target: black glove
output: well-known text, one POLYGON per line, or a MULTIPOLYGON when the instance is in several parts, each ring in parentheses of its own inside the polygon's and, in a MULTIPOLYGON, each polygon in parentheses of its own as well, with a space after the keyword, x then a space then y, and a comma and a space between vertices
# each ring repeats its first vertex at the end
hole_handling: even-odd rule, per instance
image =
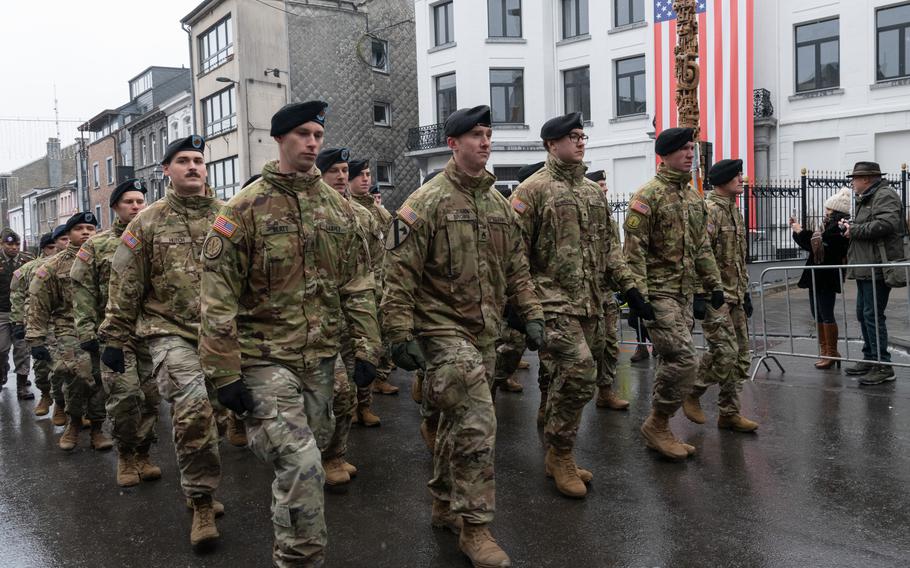
POLYGON ((632 287, 625 292, 625 298, 629 308, 645 320, 654 321, 656 318, 652 305, 646 301, 637 288, 632 287))
POLYGON ((525 327, 525 331, 527 346, 531 351, 536 351, 546 345, 545 325, 543 321, 539 320, 529 320, 525 327))
POLYGON ((721 290, 716 290, 711 293, 711 297, 710 302, 713 309, 718 310, 724 305, 725 301, 724 295, 721 290))
POLYGON ((99 349, 99 343, 97 339, 93 339, 88 341, 80 343, 80 348, 85 351, 91 353, 98 353, 99 349))
POLYGON ((426 360, 418 343, 414 338, 403 342, 393 343, 390 347, 390 353, 393 361, 397 366, 409 371, 413 371, 419 369, 426 369, 426 360))
POLYGON ((26 329, 24 325, 20 323, 14 323, 12 326, 12 335, 15 340, 25 340, 26 329))
POLYGON ((376 376, 376 367, 370 362, 360 359, 355 359, 354 381, 358 388, 365 388, 372 384, 376 376))
POLYGON ((49 352, 45 346, 37 346, 31 348, 31 354, 32 358, 36 360, 40 360, 50 362, 51 360, 51 356, 49 352))
POLYGON ((511 303, 507 303, 503 312, 503 316, 508 326, 517 331, 524 333, 526 329, 525 325, 521 317, 514 308, 511 303))
POLYGON ((113 371, 121 374, 125 372, 125 360, 123 350, 119 348, 111 347, 105 347, 102 353, 101 358, 102 362, 110 369, 113 371))
POLYGON ((751 298, 751 295, 747 292, 744 298, 744 310, 747 318, 751 318, 753 314, 754 310, 751 298))
POLYGON ((255 407, 252 396, 242 379, 241 379, 217 389, 217 396, 220 403, 227 408, 231 410, 236 414, 238 418, 245 419, 248 413, 253 411, 255 407))
POLYGON ((702 294, 695 294, 693 302, 693 317, 697 320, 702 320, 706 317, 707 309, 706 297, 702 294))

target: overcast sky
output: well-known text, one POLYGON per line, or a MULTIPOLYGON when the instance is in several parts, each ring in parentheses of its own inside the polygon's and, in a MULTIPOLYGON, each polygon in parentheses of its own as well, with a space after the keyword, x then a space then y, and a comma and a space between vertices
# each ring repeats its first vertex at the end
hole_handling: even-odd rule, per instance
MULTIPOLYGON (((47 137, 55 136, 54 113, 54 87, 56 83, 60 119, 85 120, 105 109, 118 107, 128 101, 128 81, 150 65, 189 67, 187 35, 180 26, 180 20, 202 0, 90 0, 81 2, 72 0, 0 0, 0 152, 0 173, 12 170, 44 155, 47 137), (6 120, 11 118, 26 118, 27 122, 6 120), (45 119, 51 122, 38 122, 33 119, 45 119)), ((61 135, 64 145, 71 143, 76 133, 76 122, 61 122, 61 135)))

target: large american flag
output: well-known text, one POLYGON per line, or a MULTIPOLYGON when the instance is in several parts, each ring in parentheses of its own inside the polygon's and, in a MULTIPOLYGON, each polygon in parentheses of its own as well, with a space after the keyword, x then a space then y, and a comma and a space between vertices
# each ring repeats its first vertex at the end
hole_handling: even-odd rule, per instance
MULTIPOLYGON (((713 143, 713 162, 726 158, 739 158, 744 160, 744 175, 753 176, 753 18, 754 0, 697 0, 696 7, 698 22, 699 64, 700 69, 699 96, 701 139, 713 143)), ((664 129, 677 126, 675 62, 673 50, 676 44, 677 22, 672 0, 653 0, 654 58, 656 130, 658 134, 664 129)))

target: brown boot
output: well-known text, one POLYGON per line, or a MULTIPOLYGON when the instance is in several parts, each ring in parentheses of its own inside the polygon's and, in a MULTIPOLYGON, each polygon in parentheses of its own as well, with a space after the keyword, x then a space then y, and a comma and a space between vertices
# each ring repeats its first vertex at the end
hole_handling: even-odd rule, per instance
POLYGON ((700 405, 700 396, 705 392, 695 389, 689 394, 684 396, 682 407, 685 416, 692 422, 699 424, 703 424, 707 421, 703 411, 700 405))
POLYGON ((28 375, 17 374, 17 396, 18 400, 33 400, 35 397, 30 388, 30 383, 28 380, 28 375))
POLYGON ((420 426, 420 432, 425 443, 431 454, 435 452, 436 435, 438 426, 438 424, 426 419, 422 419, 420 426))
POLYGON ((523 392, 523 386, 516 378, 514 374, 507 378, 505 382, 501 386, 501 388, 506 391, 516 393, 523 392))
POLYGON ((370 406, 362 405, 358 405, 356 412, 357 417, 359 418, 358 423, 366 427, 373 427, 380 426, 381 422, 380 418, 371 410, 370 406))
MULTIPOLYGON (((223 503, 219 501, 212 498, 212 507, 216 518, 222 517, 225 513, 225 509, 223 503)), ((194 510, 193 500, 187 497, 186 502, 186 506, 190 511, 194 510)))
POLYGON ((42 392, 41 397, 34 410, 35 416, 44 416, 48 414, 50 410, 50 407, 53 401, 49 394, 42 392))
POLYGON ((434 498, 432 508, 431 523, 433 527, 440 528, 445 528, 456 534, 461 532, 463 525, 463 521, 460 515, 456 515, 451 511, 449 502, 444 501, 434 498))
POLYGON ((750 433, 756 431, 760 427, 758 423, 748 419, 738 414, 731 415, 724 415, 718 416, 717 428, 733 430, 739 432, 750 433))
POLYGON ((665 414, 652 409, 650 414, 640 429, 646 441, 646 446, 657 451, 664 456, 673 460, 682 460, 689 456, 689 452, 674 437, 669 428, 669 416, 665 414))
POLYGON ((509 557, 498 545, 489 532, 488 525, 484 524, 476 525, 464 522, 459 538, 459 549, 468 556, 475 568, 493 568, 510 567, 511 563, 509 557))
MULTIPOLYGON (((587 484, 593 481, 593 473, 590 471, 580 467, 576 463, 576 468, 579 479, 584 483, 587 484)), ((552 478, 553 475, 550 469, 547 465, 546 458, 545 460, 545 474, 548 478, 552 478)))
POLYGON ((650 358, 650 353, 648 350, 647 346, 643 344, 639 344, 630 359, 631 362, 634 363, 650 358))
POLYGON ((124 487, 130 487, 138 485, 140 481, 139 471, 137 467, 135 454, 131 451, 127 450, 120 450, 118 453, 118 460, 116 478, 117 486, 124 487))
POLYGON ((420 404, 422 401, 422 395, 423 373, 419 371, 415 373, 415 374, 412 380, 410 389, 412 398, 416 403, 420 404))
POLYGON ((91 422, 87 417, 83 416, 81 419, 81 424, 83 428, 90 428, 92 423, 91 422))
POLYGON ((343 485, 349 483, 351 480, 350 476, 345 470, 342 465, 342 458, 337 457, 323 461, 323 466, 325 473, 325 481, 326 485, 333 486, 343 485))
POLYGON ((136 454, 136 464, 139 475, 142 481, 152 481, 160 479, 162 475, 160 467, 152 464, 150 459, 148 446, 138 447, 136 454))
POLYGON ((194 498, 192 503, 194 511, 190 539, 191 545, 196 546, 216 540, 220 536, 215 523, 215 515, 213 507, 213 500, 211 496, 200 497, 194 498))
POLYGON ((383 381, 375 380, 372 386, 372 392, 374 393, 386 395, 394 395, 399 393, 399 387, 393 385, 387 381, 383 381))
POLYGON ((92 449, 99 451, 105 451, 110 450, 113 446, 113 441, 102 431, 103 421, 96 421, 91 423, 91 431, 90 438, 92 449))
POLYGON ((54 412, 52 418, 52 424, 55 426, 63 426, 67 424, 67 416, 65 412, 65 405, 59 402, 55 402, 54 407, 54 412))
POLYGON ((519 370, 526 370, 530 368, 530 365, 528 361, 521 359, 523 360, 520 360, 518 365, 517 368, 519 370))
POLYGON ((248 441, 244 422, 235 416, 234 412, 230 412, 228 417, 227 432, 227 438, 230 444, 237 447, 247 447, 248 441))
POLYGON ((546 409, 548 397, 548 391, 541 391, 541 397, 537 413, 537 426, 542 428, 545 424, 546 420, 546 409))
POLYGON ((341 462, 341 467, 347 472, 350 478, 356 477, 358 470, 354 465, 348 462, 343 458, 341 458, 342 464, 341 462))
POLYGON ((66 428, 60 438, 58 444, 60 448, 65 451, 71 451, 77 446, 78 442, 79 434, 81 430, 81 417, 69 417, 66 428))
POLYGON ((605 386, 598 389, 598 396, 596 402, 596 406, 600 408, 607 408, 613 410, 627 410, 630 404, 629 402, 618 397, 613 390, 611 386, 605 386))
POLYGON ((563 494, 569 497, 576 498, 584 498, 587 492, 587 488, 579 476, 577 467, 571 450, 557 450, 551 447, 548 451, 545 460, 545 474, 554 478, 558 490, 563 494))
MULTIPOLYGON (((838 328, 836 323, 831 324, 818 324, 820 349, 820 354, 829 357, 840 357, 837 347, 838 339, 838 328)), ((829 369, 836 366, 837 368, 841 368, 841 361, 833 359, 820 359, 813 365, 818 369, 829 369)))

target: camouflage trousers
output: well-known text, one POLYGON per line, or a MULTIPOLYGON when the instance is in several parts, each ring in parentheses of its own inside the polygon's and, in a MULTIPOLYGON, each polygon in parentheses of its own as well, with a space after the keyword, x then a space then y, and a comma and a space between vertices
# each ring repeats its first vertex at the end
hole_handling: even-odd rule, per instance
POLYGON ((28 375, 30 370, 30 350, 25 340, 14 339, 12 335, 12 326, 9 312, 0 312, 0 373, 0 377, 6 377, 10 371, 9 358, 10 349, 12 348, 15 368, 15 373, 19 375, 28 375))
MULTIPOLYGON (((354 344, 347 332, 343 332, 341 338, 341 345, 339 358, 343 363, 347 371, 351 384, 351 388, 354 389, 355 397, 355 406, 366 407, 370 407, 372 403, 372 390, 371 386, 359 388, 353 382, 353 376, 355 365, 355 349, 354 344)), ((353 418, 353 409, 349 417, 353 418)), ((377 377, 380 369, 377 366, 377 377)))
POLYGON ((137 341, 135 348, 124 346, 125 374, 116 373, 105 367, 102 371, 102 377, 107 393, 106 410, 112 424, 112 435, 121 453, 132 453, 138 448, 146 448, 158 440, 156 430, 160 396, 153 372, 153 363, 148 347, 144 341, 137 341))
POLYGON ((324 460, 346 456, 347 443, 356 407, 358 402, 357 397, 359 390, 353 382, 351 374, 340 355, 334 361, 333 401, 334 428, 330 442, 322 453, 324 460))
POLYGON ((739 395, 742 385, 748 374, 751 363, 747 319, 743 306, 727 303, 719 310, 715 310, 709 306, 702 325, 708 346, 708 350, 701 359, 696 380, 693 389, 693 394, 700 395, 712 384, 719 384, 718 406, 720 415, 733 415, 739 413, 739 395))
POLYGON ((469 340, 456 336, 422 336, 419 341, 427 362, 423 393, 425 403, 440 412, 433 460, 434 474, 428 485, 431 493, 437 499, 448 502, 453 513, 474 524, 484 524, 493 521, 495 506, 494 456, 496 428, 496 418, 490 389, 496 354, 492 342, 486 346, 476 346, 469 340))
POLYGON ((148 338, 148 346, 152 357, 153 373, 160 395, 171 404, 172 431, 182 490, 187 497, 211 495, 219 486, 221 475, 221 462, 218 447, 219 442, 213 405, 214 387, 206 380, 202 370, 196 346, 185 339, 177 336, 148 338))
MULTIPOLYGON (((43 360, 34 360, 32 365, 35 377, 35 385, 42 394, 43 395, 50 395, 52 390, 51 371, 51 363, 43 360)), ((63 402, 62 393, 60 393, 61 397, 60 400, 63 402)))
POLYGON ((332 391, 335 357, 316 360, 299 369, 292 369, 266 361, 249 358, 243 360, 242 377, 254 400, 255 409, 245 421, 250 449, 261 460, 271 465, 274 471, 271 508, 274 533, 273 562, 277 567, 304 566, 323 566, 327 534, 325 521, 323 486, 326 478, 321 463, 320 448, 325 446, 332 431, 332 391))
POLYGON ((595 364, 595 355, 603 350, 602 321, 600 317, 584 317, 561 314, 549 314, 546 323, 547 345, 542 354, 547 363, 550 380, 544 433, 547 445, 559 450, 571 450, 574 446, 584 406, 593 398, 597 375, 595 364))
POLYGON ((502 384, 517 371, 523 355, 526 349, 526 342, 525 335, 521 332, 510 327, 503 322, 503 331, 496 343, 496 360, 494 376, 494 383, 502 384))
POLYGON ((657 363, 652 394, 652 409, 672 416, 682 404, 682 397, 692 388, 698 368, 698 359, 693 337, 691 332, 694 322, 691 296, 680 297, 663 295, 650 295, 650 301, 656 316, 655 320, 647 323, 648 330, 653 347, 659 356, 657 363))
POLYGON ((604 315, 602 327, 604 342, 603 348, 597 357, 597 387, 611 388, 616 378, 616 372, 619 353, 618 324, 620 308, 614 299, 604 304, 604 315))
POLYGON ((65 399, 63 391, 62 376, 53 373, 53 361, 59 357, 56 339, 53 334, 49 334, 46 339, 47 343, 45 344, 51 356, 51 361, 45 361, 35 360, 33 364, 35 368, 36 381, 36 385, 42 393, 50 392, 55 404, 63 408, 65 405, 65 399), (43 375, 47 379, 42 379, 43 375))
POLYGON ((103 421, 105 417, 105 392, 101 382, 99 354, 91 354, 81 349, 79 341, 72 335, 56 335, 56 347, 52 356, 52 372, 55 378, 61 382, 66 412, 69 416, 78 418, 85 417, 94 422, 103 421))

